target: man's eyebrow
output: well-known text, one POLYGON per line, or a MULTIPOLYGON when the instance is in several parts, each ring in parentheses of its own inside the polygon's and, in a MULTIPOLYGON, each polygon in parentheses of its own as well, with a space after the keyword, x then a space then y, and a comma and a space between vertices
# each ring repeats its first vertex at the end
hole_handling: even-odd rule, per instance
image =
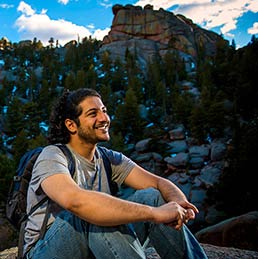
POLYGON ((104 106, 100 108, 91 108, 86 111, 85 110, 85 114, 87 114, 93 111, 102 110, 107 110, 107 108, 108 107, 104 106))
POLYGON ((87 110, 86 109, 85 114, 91 113, 90 112, 98 110, 97 108, 91 108, 87 110))

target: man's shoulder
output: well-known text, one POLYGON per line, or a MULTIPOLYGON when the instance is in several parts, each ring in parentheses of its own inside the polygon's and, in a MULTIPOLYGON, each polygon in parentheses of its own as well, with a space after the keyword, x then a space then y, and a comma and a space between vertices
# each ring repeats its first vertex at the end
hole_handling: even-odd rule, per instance
POLYGON ((101 145, 97 146, 97 151, 98 149, 99 154, 102 158, 103 159, 107 159, 111 162, 110 163, 115 165, 117 164, 120 164, 125 156, 120 152, 112 149, 106 148, 108 147, 100 146, 101 145))
MULTIPOLYGON (((44 146, 42 150, 40 156, 39 154, 40 158, 47 159, 49 159, 58 157, 62 156, 60 157, 65 157, 65 155, 61 148, 60 149, 61 144, 51 144, 44 146)), ((68 148, 69 147, 65 148, 68 149, 68 148)))

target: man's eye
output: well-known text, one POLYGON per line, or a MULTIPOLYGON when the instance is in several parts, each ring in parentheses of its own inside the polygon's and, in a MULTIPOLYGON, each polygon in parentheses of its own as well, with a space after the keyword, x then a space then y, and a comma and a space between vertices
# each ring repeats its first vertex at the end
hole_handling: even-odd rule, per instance
POLYGON ((91 118, 92 117, 96 116, 96 112, 93 112, 88 114, 91 118))

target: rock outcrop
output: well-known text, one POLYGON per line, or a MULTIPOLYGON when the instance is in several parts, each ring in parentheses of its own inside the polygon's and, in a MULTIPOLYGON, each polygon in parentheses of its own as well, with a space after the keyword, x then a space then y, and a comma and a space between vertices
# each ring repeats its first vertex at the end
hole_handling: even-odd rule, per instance
POLYGON ((230 218, 219 223, 203 229, 197 232, 195 235, 200 242, 211 244, 218 246, 232 247, 249 250, 254 250, 258 251, 258 211, 253 211, 248 213, 238 216, 230 218))
POLYGON ((114 16, 110 32, 104 38, 100 53, 107 51, 109 51, 113 58, 119 57, 122 61, 125 56, 126 50, 128 50, 132 53, 137 55, 139 61, 142 66, 146 65, 146 62, 154 57, 163 56, 169 51, 176 51, 183 57, 185 61, 191 62, 195 62, 196 58, 201 52, 207 56, 214 55, 216 48, 216 42, 222 39, 218 34, 201 28, 182 15, 175 15, 171 12, 160 9, 155 11, 151 5, 147 5, 143 8, 139 6, 128 5, 124 6, 120 5, 113 5, 113 12, 114 16))
MULTIPOLYGON (((212 245, 206 244, 201 244, 204 249, 209 259, 257 259, 258 257, 258 252, 254 251, 246 250, 242 250, 234 248, 226 247, 220 247, 212 245)), ((7 249, 1 252, 0 253, 0 259, 16 259, 17 253, 17 247, 12 247, 14 248, 7 249)))

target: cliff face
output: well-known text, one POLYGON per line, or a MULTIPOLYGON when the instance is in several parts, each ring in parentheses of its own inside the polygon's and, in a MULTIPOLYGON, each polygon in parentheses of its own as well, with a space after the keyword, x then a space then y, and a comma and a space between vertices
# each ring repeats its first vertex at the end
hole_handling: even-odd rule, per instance
POLYGON ((139 58, 145 60, 145 61, 158 54, 162 57, 168 51, 176 50, 187 59, 195 60, 201 50, 206 56, 214 55, 216 42, 222 38, 217 34, 203 29, 193 23, 192 21, 181 15, 175 15, 171 12, 160 9, 155 11, 151 5, 147 5, 143 8, 138 6, 126 5, 127 6, 116 5, 112 7, 114 16, 110 32, 104 37, 101 52, 104 51, 109 50, 112 56, 124 57, 125 51, 127 49, 132 53, 136 53, 139 58))

